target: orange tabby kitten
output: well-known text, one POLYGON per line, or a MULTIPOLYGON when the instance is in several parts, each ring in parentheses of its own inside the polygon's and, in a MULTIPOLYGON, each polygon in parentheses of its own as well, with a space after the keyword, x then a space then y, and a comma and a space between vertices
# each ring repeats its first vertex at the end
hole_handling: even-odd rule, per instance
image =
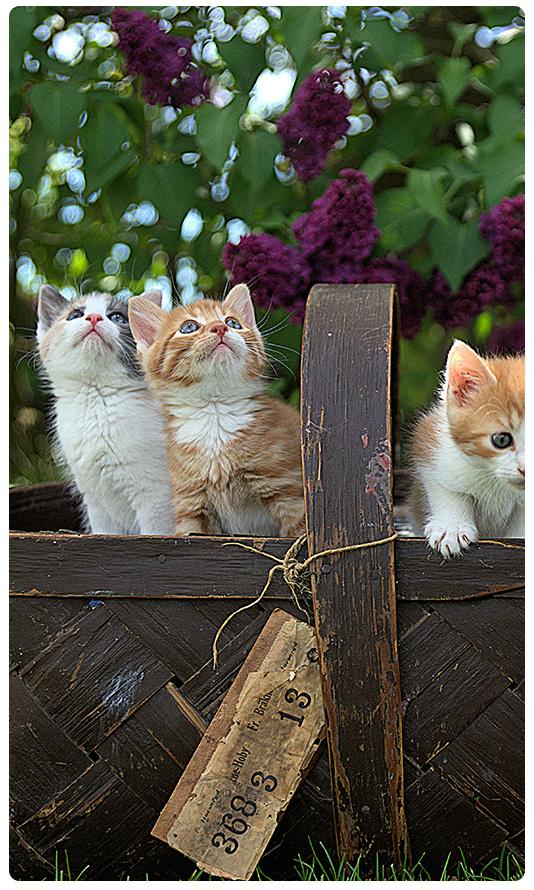
POLYGON ((447 558, 459 553, 480 538, 524 537, 525 436, 524 429, 525 385, 523 356, 481 357, 465 343, 456 340, 449 352, 442 391, 436 405, 418 420, 412 436, 412 460, 413 482, 411 504, 413 521, 427 538, 429 545, 447 558))
POLYGON ((298 412, 290 406, 265 394, 265 351, 261 335, 256 325, 252 302, 247 285, 239 284, 230 291, 224 302, 202 300, 165 312, 143 296, 129 299, 129 319, 151 390, 163 409, 166 425, 176 522, 176 534, 183 535, 194 533, 240 535, 296 536, 304 532, 304 509, 298 412))

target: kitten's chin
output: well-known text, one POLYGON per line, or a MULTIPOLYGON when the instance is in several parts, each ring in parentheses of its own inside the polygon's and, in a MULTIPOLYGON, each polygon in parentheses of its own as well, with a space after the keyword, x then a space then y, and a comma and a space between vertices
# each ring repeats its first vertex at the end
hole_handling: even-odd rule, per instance
POLYGON ((78 343, 75 348, 81 350, 83 354, 93 355, 92 356, 104 354, 109 355, 109 353, 114 351, 114 344, 110 342, 100 334, 95 332, 91 332, 85 335, 78 343))
POLYGON ((239 367, 242 364, 241 357, 235 348, 229 344, 225 343, 219 343, 214 347, 204 359, 205 364, 210 368, 222 368, 226 369, 239 367))
POLYGON ((211 351, 210 358, 216 362, 222 362, 235 361, 237 357, 236 352, 233 347, 226 343, 220 343, 211 351))

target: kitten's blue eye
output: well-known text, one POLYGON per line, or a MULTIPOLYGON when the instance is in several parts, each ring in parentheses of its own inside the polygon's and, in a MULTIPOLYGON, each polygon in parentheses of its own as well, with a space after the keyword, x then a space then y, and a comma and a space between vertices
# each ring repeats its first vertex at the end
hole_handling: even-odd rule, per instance
POLYGON ((117 323, 127 323, 127 319, 123 313, 119 312, 112 312, 112 313, 108 315, 108 317, 112 322, 117 323))
POLYGON ((228 327, 235 329, 241 330, 242 326, 239 321, 232 317, 229 317, 225 319, 225 323, 226 323, 228 327))
POLYGON ((492 435, 491 440, 493 445, 498 449, 504 449, 508 448, 512 445, 514 441, 513 437, 510 433, 506 432, 500 432, 492 435))
POLYGON ((83 317, 83 313, 82 309, 76 309, 71 311, 67 317, 67 320, 71 320, 83 317))
POLYGON ((183 334, 189 334, 199 330, 200 326, 198 323, 192 320, 190 320, 183 323, 182 324, 179 329, 179 332, 183 334))

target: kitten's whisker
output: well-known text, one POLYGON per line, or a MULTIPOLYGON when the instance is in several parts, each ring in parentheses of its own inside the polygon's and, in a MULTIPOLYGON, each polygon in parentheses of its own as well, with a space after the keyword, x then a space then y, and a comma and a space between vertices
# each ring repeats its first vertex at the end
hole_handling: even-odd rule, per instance
POLYGON ((36 337, 36 332, 35 328, 31 328, 19 327, 17 326, 14 332, 16 336, 22 336, 27 338, 36 337))
POLYGON ((274 373, 276 373, 276 369, 270 360, 269 356, 264 352, 263 352, 254 344, 248 344, 248 347, 251 353, 262 362, 266 362, 270 366, 274 373))
POLYGON ((282 330, 290 324, 290 318, 284 318, 279 322, 274 325, 270 328, 266 330, 262 331, 263 337, 267 337, 282 330))
POLYGON ((279 365, 280 365, 295 379, 296 379, 294 371, 278 357, 273 357, 275 362, 279 365))
POLYGON ((249 289, 252 289, 253 285, 265 277, 266 273, 266 272, 261 271, 263 272, 258 272, 254 277, 250 279, 246 282, 249 289))
POLYGON ((270 356, 267 352, 262 355, 258 350, 257 351, 252 343, 249 346, 250 351, 259 358, 264 360, 271 368, 276 375, 276 378, 280 376, 276 367, 273 363, 273 361, 285 368, 291 376, 295 379, 295 375, 293 370, 289 367, 279 358, 274 356, 270 356))
MULTIPOLYGON (((282 309, 286 314, 277 322, 271 328, 275 328, 281 325, 286 325, 288 324, 293 313, 288 310, 284 307, 277 307, 282 309)), ((263 331, 264 336, 271 332, 272 329, 267 329, 267 331, 263 331)))
POLYGON ((300 357, 300 352, 294 350, 290 350, 291 354, 289 354, 284 350, 271 343, 266 343, 266 350, 272 354, 279 354, 282 358, 287 359, 291 359, 295 355, 300 357))
POLYGON ((234 257, 232 263, 232 267, 229 275, 226 279, 225 285, 223 289, 223 293, 222 298, 223 302, 226 297, 230 287, 230 283, 233 277, 234 270, 236 258, 234 257))
POLYGON ((272 306, 274 297, 272 294, 267 308, 266 309, 265 313, 262 317, 260 324, 258 324, 258 329, 261 331, 263 327, 267 324, 271 315, 272 306))
POLYGON ((275 348, 275 349, 287 351, 299 356, 301 355, 301 351, 285 345, 276 343, 267 343, 266 345, 270 348, 275 348))
POLYGON ((295 313, 295 310, 290 310, 286 307, 276 307, 284 310, 285 316, 270 329, 262 331, 263 336, 267 336, 271 333, 275 332, 277 328, 286 326, 290 324, 295 313))

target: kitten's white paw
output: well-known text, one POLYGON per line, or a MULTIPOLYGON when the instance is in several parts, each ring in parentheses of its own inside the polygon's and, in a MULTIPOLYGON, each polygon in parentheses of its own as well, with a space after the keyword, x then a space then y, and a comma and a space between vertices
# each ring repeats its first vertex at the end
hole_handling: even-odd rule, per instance
POLYGON ((460 555, 462 551, 478 540, 478 531, 475 525, 469 522, 463 522, 455 524, 445 525, 430 520, 425 527, 425 535, 430 547, 441 554, 444 558, 448 558, 460 555))

